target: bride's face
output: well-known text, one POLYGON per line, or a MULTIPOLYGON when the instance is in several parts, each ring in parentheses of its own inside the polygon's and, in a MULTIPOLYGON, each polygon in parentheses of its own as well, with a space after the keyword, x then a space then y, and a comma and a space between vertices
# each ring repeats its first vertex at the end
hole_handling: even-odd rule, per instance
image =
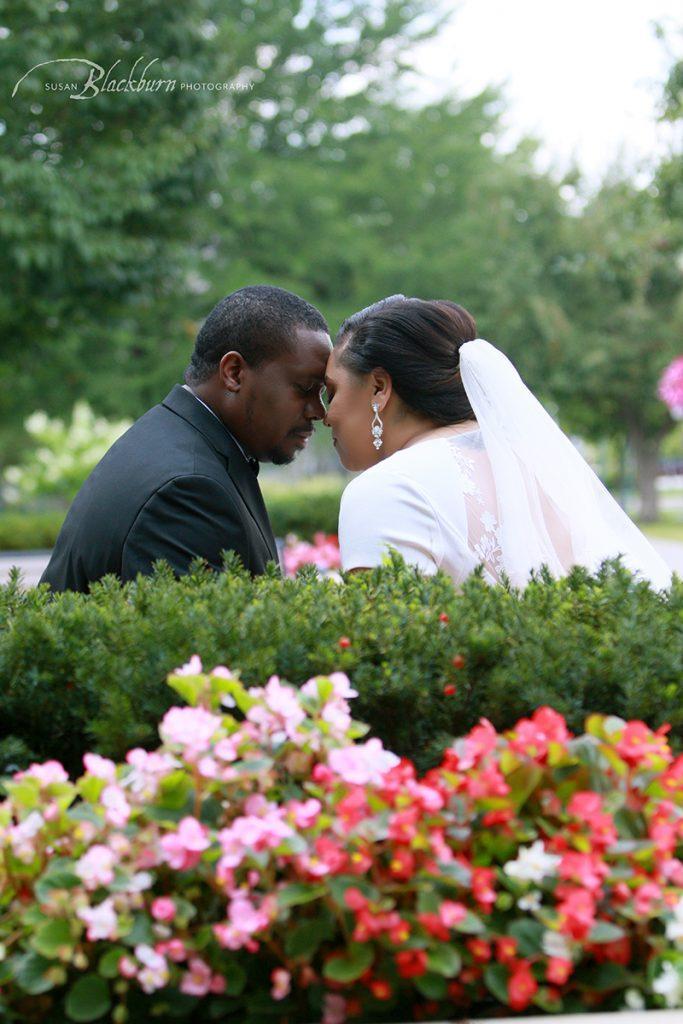
POLYGON ((372 403, 376 394, 372 375, 361 377, 347 370, 339 361, 337 351, 333 350, 328 360, 325 377, 327 393, 327 411, 323 422, 331 429, 336 450, 344 467, 352 471, 361 471, 378 462, 381 457, 372 444, 371 423, 373 418, 372 403))

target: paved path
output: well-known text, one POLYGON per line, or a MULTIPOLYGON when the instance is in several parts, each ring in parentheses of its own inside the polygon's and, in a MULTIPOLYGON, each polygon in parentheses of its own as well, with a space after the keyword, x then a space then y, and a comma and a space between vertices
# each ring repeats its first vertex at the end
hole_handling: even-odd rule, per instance
MULTIPOLYGON (((22 572, 25 585, 30 586, 37 584, 50 555, 49 551, 37 552, 0 552, 0 584, 6 582, 8 577, 10 568, 15 565, 19 566, 22 572)), ((683 577, 683 543, 669 540, 653 539, 652 544, 660 553, 670 567, 675 570, 683 577)))

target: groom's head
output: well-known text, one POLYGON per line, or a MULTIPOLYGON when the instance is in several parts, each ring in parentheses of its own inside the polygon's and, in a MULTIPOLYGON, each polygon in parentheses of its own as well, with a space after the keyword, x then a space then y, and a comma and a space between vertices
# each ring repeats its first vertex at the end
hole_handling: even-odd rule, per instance
POLYGON ((277 287, 261 285, 241 288, 220 301, 209 314, 199 332, 190 364, 185 374, 186 383, 213 409, 244 447, 259 460, 282 464, 291 462, 298 451, 304 447, 316 421, 324 416, 321 394, 331 344, 327 324, 318 310, 297 295, 277 287))

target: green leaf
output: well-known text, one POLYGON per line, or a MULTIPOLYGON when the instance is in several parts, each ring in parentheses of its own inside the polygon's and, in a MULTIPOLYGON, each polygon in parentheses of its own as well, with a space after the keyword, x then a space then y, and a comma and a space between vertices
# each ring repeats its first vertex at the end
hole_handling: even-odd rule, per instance
POLYGON ((604 992, 625 987, 629 984, 637 981, 622 965, 611 962, 607 962, 600 964, 595 964, 581 970, 578 979, 581 987, 591 991, 604 992))
POLYGON ((486 930, 486 926, 475 914, 468 910, 465 917, 455 925, 455 930, 464 934, 481 934, 486 930))
POLYGON ((334 937, 334 928, 328 918, 322 917, 317 919, 301 921, 288 931, 285 940, 285 951, 288 957, 310 959, 324 940, 334 937))
POLYGON ((277 892, 277 898, 278 905, 283 908, 305 904, 313 901, 324 895, 326 891, 326 887, 321 885, 313 885, 301 882, 288 884, 277 892))
POLYGON ((65 869, 51 870, 45 874, 35 885, 35 894, 38 902, 43 903, 48 900, 52 892, 56 889, 71 889, 83 883, 82 880, 72 871, 65 869))
POLYGON ((497 1000, 504 1005, 508 1006, 508 993, 507 989, 508 975, 507 968, 501 964, 488 964, 484 971, 484 980, 487 987, 497 1000))
POLYGON ((371 965, 374 959, 374 949, 369 943, 351 943, 346 954, 336 955, 324 964, 323 973, 326 978, 342 982, 349 982, 357 980, 371 965))
POLYGON ((49 979, 45 977, 47 971, 53 966, 52 962, 36 952, 31 951, 19 957, 15 962, 15 977, 17 985, 29 995, 38 995, 46 992, 54 987, 54 983, 49 979))
POLYGON ((462 960, 460 955, 453 946, 443 944, 428 953, 427 962, 430 971, 446 977, 454 977, 459 973, 462 965, 462 960))
POLYGON ((153 945, 155 941, 155 937, 152 928, 152 924, 148 916, 142 912, 135 915, 131 929, 127 934, 121 936, 122 940, 129 946, 134 946, 140 944, 153 945))
POLYGON ((55 958, 63 947, 71 948, 76 943, 68 921, 61 919, 52 919, 39 927, 32 938, 31 943, 34 949, 43 956, 50 958, 55 958))
POLYGON ((520 954, 525 957, 533 956, 539 953, 542 947, 542 939, 545 929, 539 922, 529 919, 522 919, 513 922, 508 929, 508 934, 517 940, 518 948, 520 954))
POLYGON ((122 946, 115 946, 102 955, 98 963, 98 973, 105 978, 113 979, 118 977, 118 964, 122 956, 127 955, 127 949, 122 946))
POLYGON ((621 928, 609 922, 603 921, 598 921, 592 928, 588 936, 587 941, 593 943, 607 943, 612 942, 624 937, 625 933, 621 928))
POLYGON ((442 999, 446 997, 448 988, 445 978, 438 974, 428 973, 414 979, 416 988, 428 999, 442 999))
POLYGON ((69 1019, 78 1022, 88 1022, 96 1020, 108 1012, 111 1006, 111 1000, 108 986, 104 978, 92 973, 79 978, 68 992, 65 1002, 65 1012, 69 1019))
POLYGON ((231 960, 227 965, 222 968, 221 972, 226 982, 225 994, 229 996, 238 996, 243 992, 247 979, 247 972, 243 967, 231 960))
POLYGON ((189 705, 196 706, 200 695, 207 685, 204 675, 169 675, 167 678, 168 685, 186 701, 189 705))

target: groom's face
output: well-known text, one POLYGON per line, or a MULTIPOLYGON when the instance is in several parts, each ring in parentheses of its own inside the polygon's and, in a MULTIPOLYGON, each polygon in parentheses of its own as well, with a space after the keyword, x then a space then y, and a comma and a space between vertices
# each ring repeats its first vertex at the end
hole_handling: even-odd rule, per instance
POLYGON ((297 330, 293 348, 279 358, 249 370, 245 383, 245 414, 246 442, 252 454, 260 461, 267 461, 279 465, 290 463, 307 444, 317 421, 322 419, 325 413, 321 398, 327 361, 332 347, 328 334, 301 327, 297 330))

